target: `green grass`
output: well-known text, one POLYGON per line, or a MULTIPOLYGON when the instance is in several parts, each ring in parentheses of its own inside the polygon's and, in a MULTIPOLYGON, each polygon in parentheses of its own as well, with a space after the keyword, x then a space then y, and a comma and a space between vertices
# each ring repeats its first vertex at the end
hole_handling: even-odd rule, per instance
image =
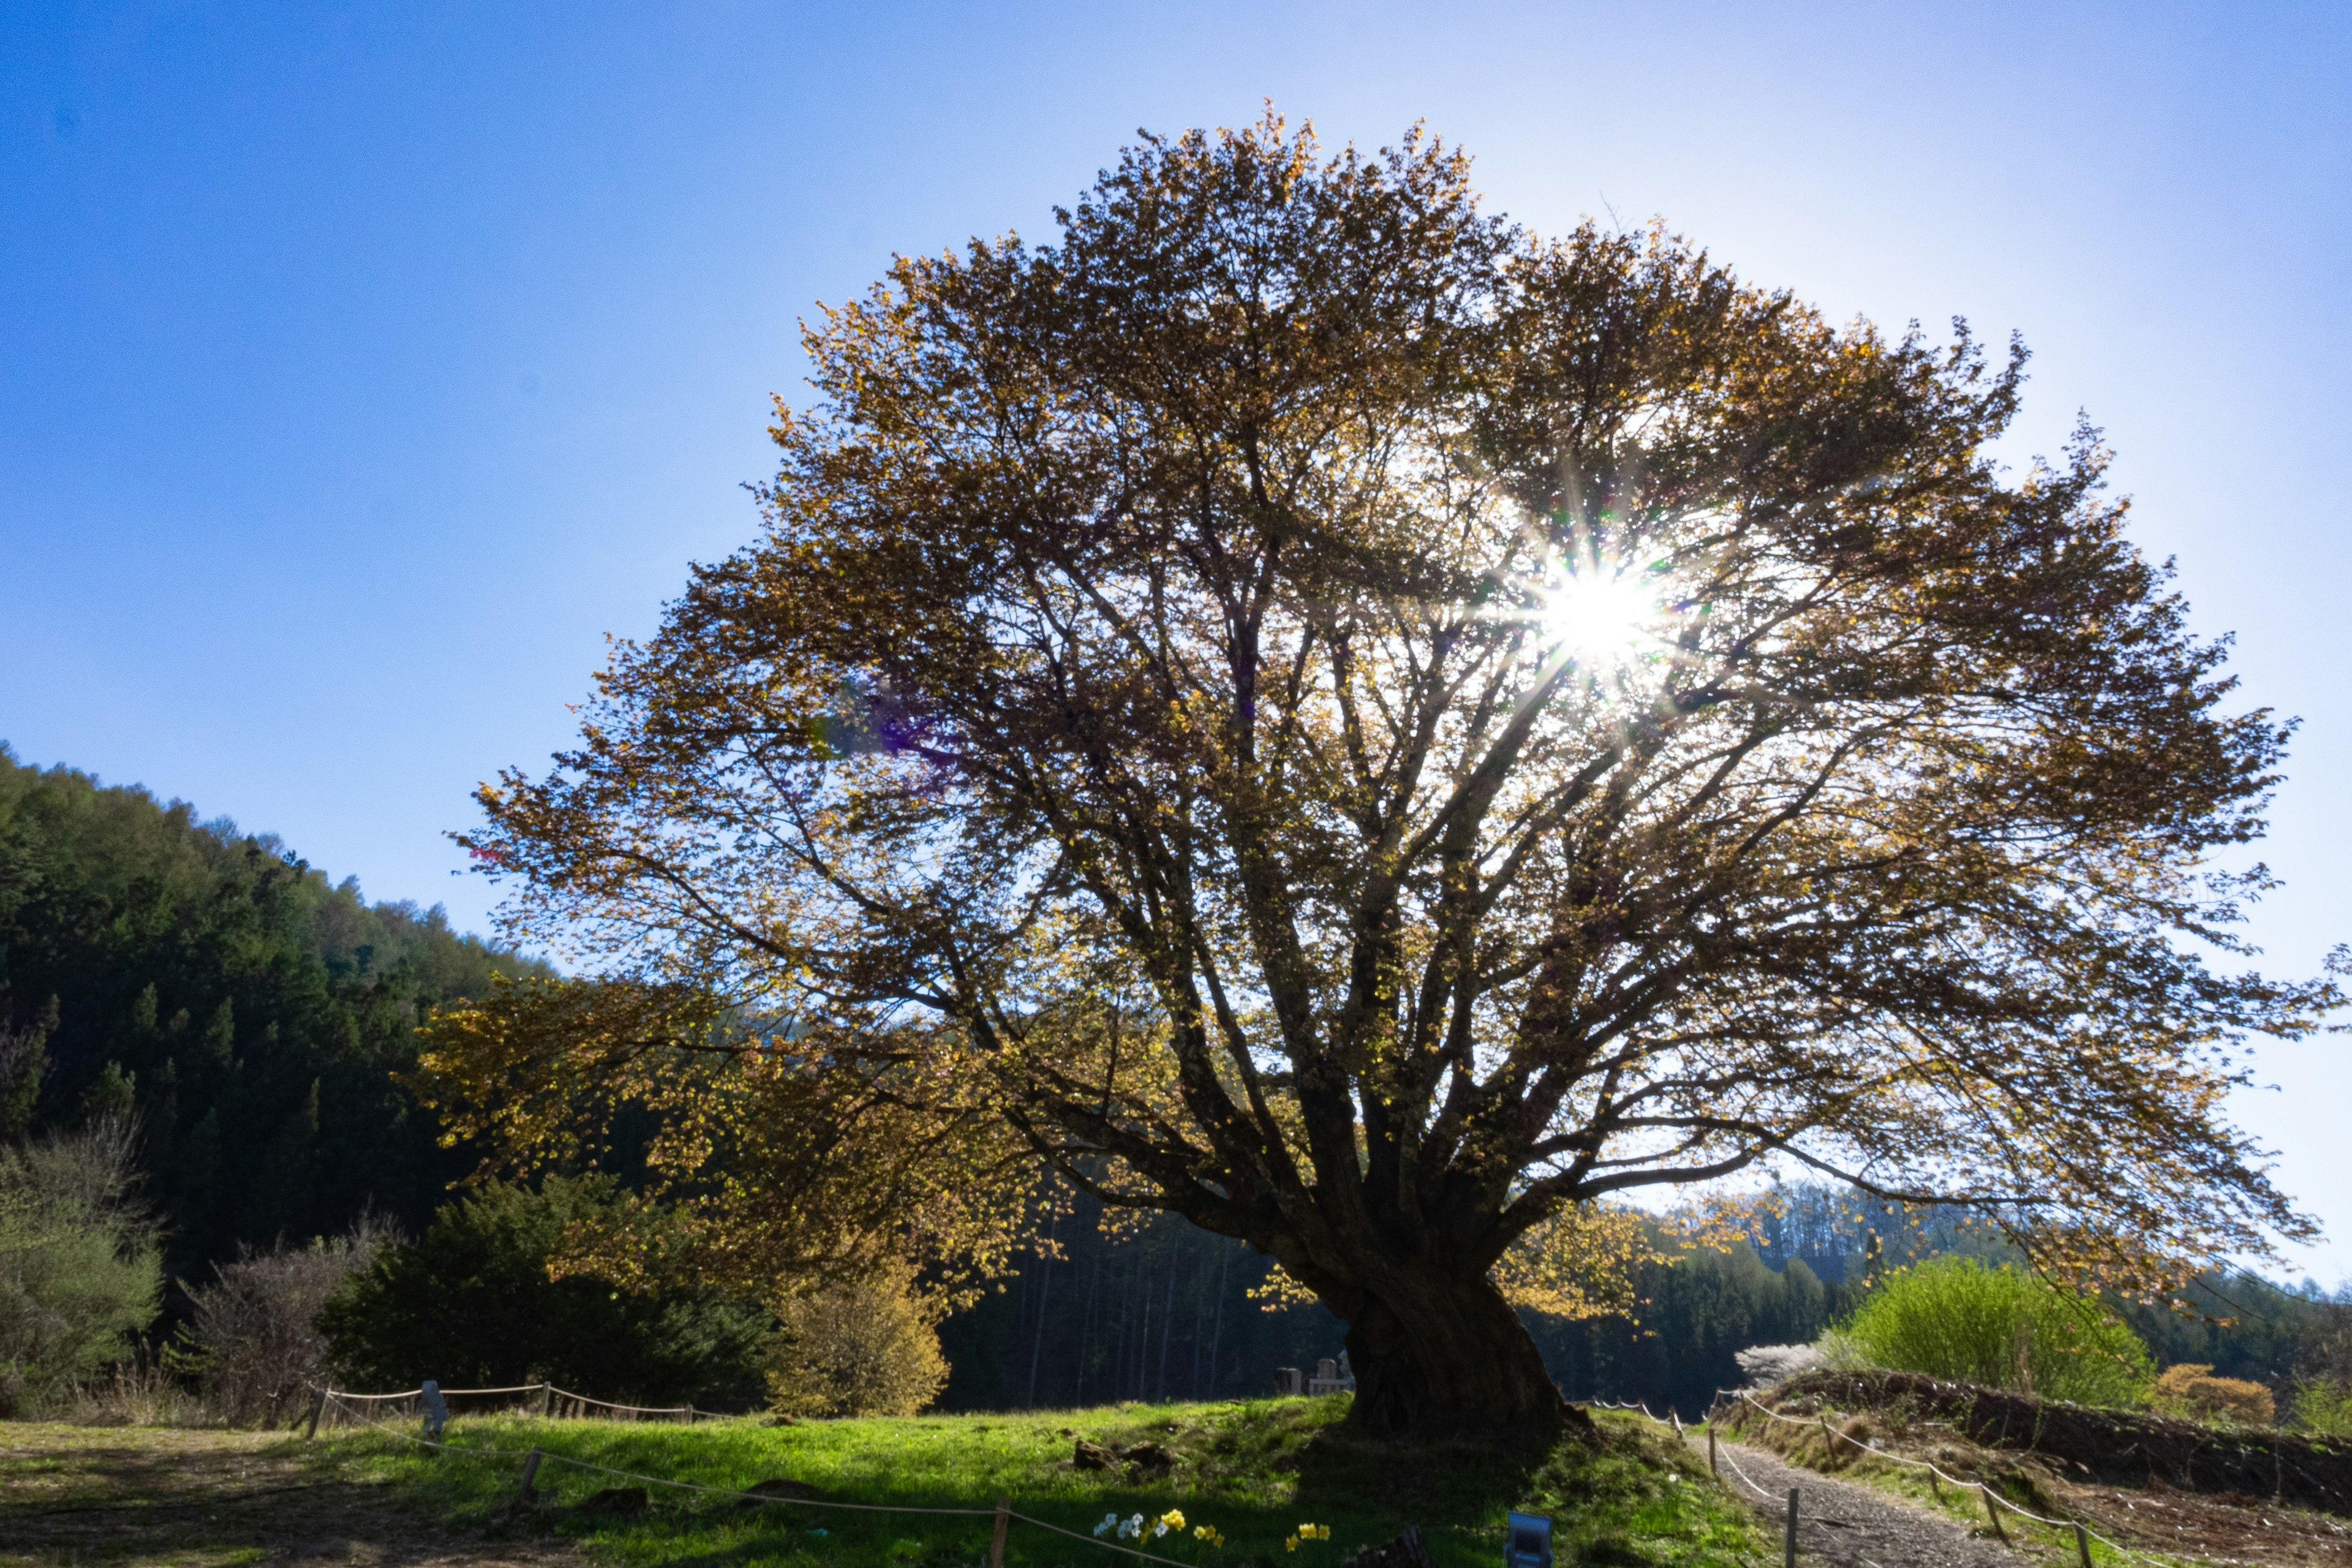
MULTIPOLYGON (((1106 1515, 1184 1513, 1186 1529, 1140 1543, 1160 1555, 1207 1568, 1334 1568, 1356 1549, 1419 1524, 1442 1568, 1491 1568, 1499 1559, 1504 1513, 1513 1506, 1554 1516, 1559 1563, 1717 1568, 1774 1560, 1752 1517, 1678 1443, 1636 1418, 1602 1416, 1603 1441, 1509 1456, 1470 1446, 1401 1449, 1360 1442, 1339 1426, 1344 1398, 1135 1406, 1077 1412, 839 1421, 775 1428, 747 1419, 682 1427, 489 1417, 454 1420, 447 1436, 467 1448, 544 1451, 619 1470, 732 1489, 777 1477, 806 1483, 816 1500, 918 1507, 991 1509, 1002 1496, 1018 1511, 1085 1533, 1106 1515), (1074 1436, 1123 1445, 1155 1440, 1178 1454, 1175 1470, 1159 1481, 1072 1469, 1074 1436), (1330 1526, 1331 1539, 1285 1546, 1302 1522, 1330 1526), (1223 1532, 1222 1550, 1191 1535, 1202 1523, 1223 1532)), ((380 1433, 337 1436, 332 1448, 352 1479, 391 1480, 416 1505, 496 1533, 550 1531, 581 1540, 599 1563, 727 1565, 819 1563, 881 1568, 965 1568, 985 1559, 991 1519, 860 1512, 803 1507, 740 1508, 734 1500, 654 1488, 648 1512, 624 1520, 584 1514, 575 1505, 618 1479, 550 1462, 539 1473, 547 1501, 528 1519, 507 1518, 520 1459, 423 1449, 380 1433)), ((1007 1564, 1131 1564, 1137 1560, 1016 1523, 1008 1537, 1007 1564)))

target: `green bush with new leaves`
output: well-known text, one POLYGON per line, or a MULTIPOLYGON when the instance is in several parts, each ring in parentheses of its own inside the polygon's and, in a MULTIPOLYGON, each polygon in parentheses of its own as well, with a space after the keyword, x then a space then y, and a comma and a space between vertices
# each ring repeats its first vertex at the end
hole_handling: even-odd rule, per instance
POLYGON ((115 1120, 0 1149, 0 1415, 53 1402, 82 1379, 124 1356, 132 1335, 153 1317, 162 1296, 163 1272, 155 1228, 136 1199, 131 1124, 115 1120))
POLYGON ((1859 1352, 1881 1366, 2091 1405, 2126 1405, 2140 1403, 2154 1372, 2146 1348, 2129 1327, 2109 1316, 2100 1303, 2053 1289, 2010 1266, 1990 1267, 1972 1258, 1946 1256, 1892 1272, 1858 1309, 1843 1331, 1859 1352))

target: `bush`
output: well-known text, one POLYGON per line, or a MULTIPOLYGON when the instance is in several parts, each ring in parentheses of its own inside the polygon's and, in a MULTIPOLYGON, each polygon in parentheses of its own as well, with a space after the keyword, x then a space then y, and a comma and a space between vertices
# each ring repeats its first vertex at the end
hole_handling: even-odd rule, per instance
POLYGON ((0 1151, 0 1414, 54 1402, 68 1394, 79 1380, 103 1370, 130 1352, 129 1340, 156 1316, 163 1279, 155 1228, 134 1196, 135 1124, 124 1118, 0 1151))
POLYGON ((2326 1436, 2352 1438, 2352 1384, 2326 1377, 2309 1377, 2298 1381, 2294 1408, 2295 1423, 2305 1430, 2326 1436))
POLYGON ((325 1303, 346 1280, 370 1266, 378 1248, 391 1239, 381 1228, 364 1222, 347 1236, 260 1252, 243 1247, 236 1262, 215 1266, 214 1282, 188 1289, 193 1316, 182 1328, 173 1362, 176 1370, 195 1373, 215 1415, 233 1425, 257 1424, 268 1430, 303 1407, 306 1386, 325 1379, 328 1345, 316 1322, 325 1303))
POLYGON ((886 1268, 866 1280, 794 1294, 779 1306, 780 1329, 767 1370, 771 1407, 786 1414, 824 1417, 913 1415, 934 1400, 950 1372, 936 1334, 937 1310, 916 1289, 910 1267, 886 1268))
POLYGON ((772 1321, 765 1309, 687 1285, 639 1294, 581 1274, 551 1279, 568 1226, 593 1224, 614 1212, 619 1189, 608 1176, 547 1177, 539 1190, 497 1183, 441 1209, 417 1243, 389 1247, 331 1298, 317 1321, 338 1375, 362 1391, 411 1388, 426 1377, 454 1387, 505 1385, 547 1381, 592 1397, 636 1404, 755 1404, 772 1321))
POLYGON ((2051 1289, 2008 1266, 1989 1268, 1974 1258, 1947 1256, 1890 1274, 1843 1329, 1853 1347, 1880 1366, 2093 1405, 2137 1404, 2153 1371, 2145 1347, 2128 1327, 2104 1313, 2098 1303, 2051 1289))
POLYGON ((2158 1411, 2200 1421, 2218 1421, 2252 1426, 2271 1426, 2275 1418, 2275 1403, 2271 1389, 2246 1380, 2213 1377, 2210 1364, 2181 1363, 2167 1368, 2155 1383, 2150 1402, 2158 1411))

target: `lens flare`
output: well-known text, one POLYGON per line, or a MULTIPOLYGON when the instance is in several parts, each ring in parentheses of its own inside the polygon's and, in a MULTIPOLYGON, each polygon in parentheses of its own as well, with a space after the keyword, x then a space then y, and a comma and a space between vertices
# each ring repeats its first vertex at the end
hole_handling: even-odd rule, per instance
POLYGON ((1544 593, 1541 617, 1549 642, 1582 665, 1605 665, 1633 657, 1654 642, 1657 626, 1664 611, 1644 573, 1622 571, 1598 564, 1565 575, 1544 593))

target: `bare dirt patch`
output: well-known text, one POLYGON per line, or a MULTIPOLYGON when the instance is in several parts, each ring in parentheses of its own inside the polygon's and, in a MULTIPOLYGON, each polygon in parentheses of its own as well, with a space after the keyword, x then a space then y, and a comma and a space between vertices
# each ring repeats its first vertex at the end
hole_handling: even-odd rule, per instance
POLYGON ((269 1563, 349 1563, 384 1568, 449 1568, 476 1564, 579 1568, 585 1561, 569 1543, 541 1539, 495 1541, 422 1517, 395 1502, 387 1487, 350 1480, 320 1449, 280 1434, 165 1428, 89 1427, 0 1422, 0 1564, 7 1568, 119 1563, 184 1564, 194 1568, 269 1563))

